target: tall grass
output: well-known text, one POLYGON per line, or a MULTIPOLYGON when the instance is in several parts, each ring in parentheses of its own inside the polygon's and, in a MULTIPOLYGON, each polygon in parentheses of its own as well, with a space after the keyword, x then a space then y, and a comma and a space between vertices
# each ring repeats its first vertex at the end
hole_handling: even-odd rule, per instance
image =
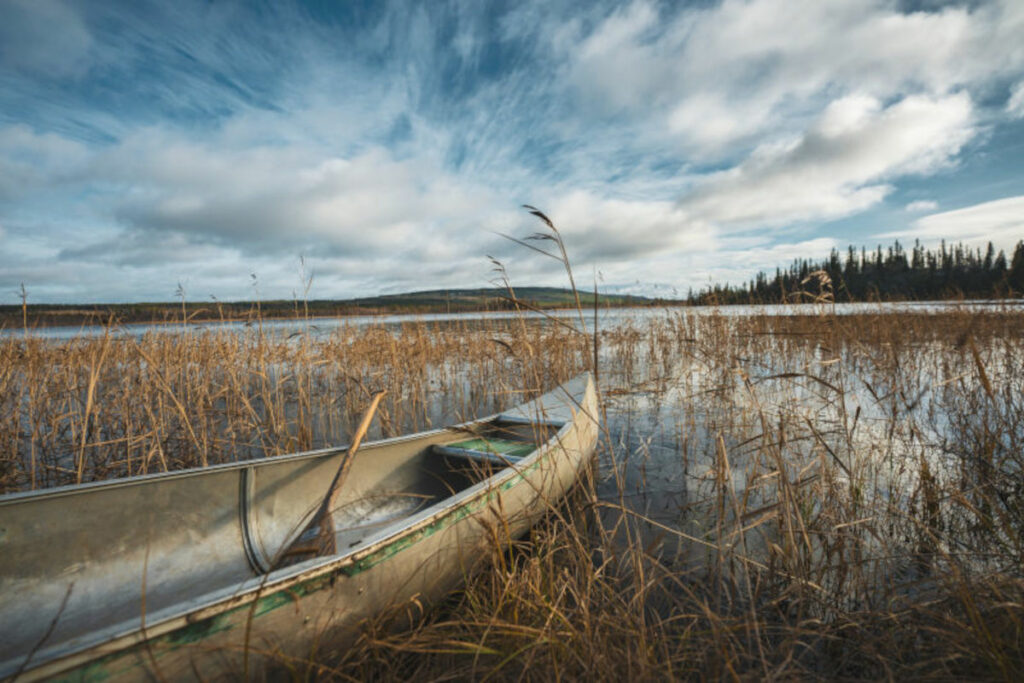
POLYGON ((546 384, 564 379, 580 367, 583 342, 566 330, 549 326, 515 327, 501 321, 483 324, 466 323, 439 327, 420 322, 396 326, 344 327, 329 335, 316 336, 314 331, 286 336, 254 327, 245 331, 153 332, 139 338, 109 334, 56 343, 35 337, 2 339, 0 349, 0 491, 7 492, 171 470, 305 450, 343 442, 374 390, 389 390, 375 435, 393 435, 445 424, 519 401, 517 394, 508 395, 528 376, 546 384), (529 348, 547 348, 543 368, 538 357, 520 351, 529 348))
POLYGON ((608 430, 598 482, 561 508, 493 568, 478 575, 442 609, 395 634, 380 624, 330 670, 339 677, 660 679, 665 678, 907 678, 1019 680, 1024 674, 1022 463, 1024 440, 1024 321, 1018 313, 835 316, 826 309, 822 315, 787 317, 701 315, 673 312, 606 331, 601 340, 608 430))
MULTIPOLYGON (((599 345, 605 421, 596 476, 508 551, 496 544, 493 561, 437 610, 409 604, 367 625, 358 643, 339 654, 324 646, 306 661, 281 663, 296 678, 681 678, 1024 678, 1024 317, 1015 312, 835 315, 826 304, 813 315, 736 317, 681 309, 650 313, 602 331, 599 345)), ((414 431, 494 411, 566 378, 592 362, 590 341, 559 322, 486 320, 442 325, 422 322, 276 336, 265 329, 151 334, 138 339, 113 335, 52 343, 30 336, 0 340, 0 485, 13 491, 280 454, 344 441, 373 391, 387 389, 379 430, 385 435, 414 431)))

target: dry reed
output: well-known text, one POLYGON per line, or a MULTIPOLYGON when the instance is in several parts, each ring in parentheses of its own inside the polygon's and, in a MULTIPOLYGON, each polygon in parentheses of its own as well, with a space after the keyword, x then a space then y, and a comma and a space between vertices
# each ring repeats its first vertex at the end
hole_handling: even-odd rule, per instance
MULTIPOLYGON (((437 610, 407 604, 367 625, 358 644, 339 655, 324 647, 305 661, 280 661, 281 670, 298 678, 536 679, 797 678, 974 678, 1012 680, 1024 678, 1024 467, 1024 318, 1017 312, 836 315, 826 305, 814 315, 775 317, 670 310, 642 313, 605 327, 599 342, 606 428, 595 478, 508 551, 497 529, 494 562, 437 610)), ((552 321, 487 321, 341 327, 328 335, 307 327, 289 338, 260 329, 88 337, 53 343, 28 335, 0 340, 0 486, 13 491, 210 464, 342 443, 373 391, 389 391, 381 410, 383 435, 407 432, 484 414, 566 378, 589 364, 593 348, 583 335, 552 321)))

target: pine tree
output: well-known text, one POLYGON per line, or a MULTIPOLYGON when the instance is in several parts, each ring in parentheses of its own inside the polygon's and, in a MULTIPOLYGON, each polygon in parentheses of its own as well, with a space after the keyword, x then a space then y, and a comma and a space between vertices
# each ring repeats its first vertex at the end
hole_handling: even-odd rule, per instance
POLYGON ((1004 251, 1000 250, 994 262, 993 269, 998 279, 1003 277, 1006 275, 1007 267, 1007 259, 1004 251))
POLYGON ((1008 285, 1019 295, 1024 294, 1024 239, 1016 245, 1011 262, 1010 269, 1008 275, 1008 285))

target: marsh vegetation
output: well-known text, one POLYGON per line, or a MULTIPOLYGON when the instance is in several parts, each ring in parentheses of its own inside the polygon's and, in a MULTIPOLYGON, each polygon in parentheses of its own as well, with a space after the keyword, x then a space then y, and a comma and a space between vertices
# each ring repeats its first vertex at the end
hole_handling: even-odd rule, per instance
MULTIPOLYGON (((1018 680, 1024 672, 1024 454, 1024 315, 1011 311, 835 315, 824 305, 807 316, 727 316, 679 308, 624 318, 599 332, 598 345, 605 429, 593 478, 509 551, 496 548, 492 562, 438 609, 408 604, 368 625, 356 646, 339 653, 325 643, 306 660, 280 662, 296 677, 543 678, 557 676, 613 678, 727 677, 976 677, 1018 680)), ((507 319, 339 328, 327 335, 247 329, 49 340, 17 335, 0 340, 0 485, 8 492, 275 455, 344 442, 373 391, 388 389, 374 435, 400 434, 486 414, 567 378, 593 363, 592 341, 564 321, 507 319)))

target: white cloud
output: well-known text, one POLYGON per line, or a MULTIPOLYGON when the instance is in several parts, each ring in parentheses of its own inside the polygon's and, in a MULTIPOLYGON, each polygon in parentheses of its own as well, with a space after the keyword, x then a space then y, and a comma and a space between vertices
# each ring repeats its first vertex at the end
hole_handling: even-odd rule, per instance
POLYGON ((1024 32, 1024 3, 1013 0, 984 3, 972 8, 950 6, 934 12, 900 12, 889 2, 854 0, 823 2, 793 2, 789 0, 727 0, 710 8, 683 11, 672 17, 645 0, 639 0, 607 17, 577 43, 562 41, 571 65, 566 74, 584 96, 617 112, 626 110, 646 122, 646 127, 675 137, 689 153, 711 157, 729 155, 754 141, 756 135, 793 133, 792 126, 817 111, 822 101, 860 92, 882 101, 911 92, 942 97, 959 88, 982 88, 996 79, 1019 73, 1024 66, 1020 37, 1024 32))
POLYGON ((933 200, 917 200, 907 204, 904 209, 908 212, 916 213, 929 211, 933 211, 938 208, 938 203, 933 200))
POLYGON ((0 220, 24 216, 17 240, 3 235, 6 254, 0 260, 0 286, 18 274, 51 298, 66 296, 70 279, 82 285, 90 298, 167 298, 176 280, 191 279, 191 295, 245 296, 249 272, 259 273, 266 295, 287 296, 298 280, 287 265, 303 253, 319 273, 317 288, 322 296, 372 294, 386 288, 420 289, 435 286, 475 286, 485 281, 488 269, 484 255, 505 244, 494 232, 520 232, 526 217, 510 198, 473 177, 454 173, 426 146, 416 155, 397 156, 385 148, 372 146, 348 157, 337 154, 296 133, 295 125, 279 118, 263 124, 281 134, 259 145, 259 125, 247 131, 238 122, 206 136, 168 127, 141 128, 115 145, 90 148, 54 134, 38 135, 23 125, 0 130, 0 165, 5 171, 0 188, 12 201, 0 205, 0 220), (62 196, 82 196, 84 205, 52 203, 56 183, 63 183, 62 196), (69 278, 69 271, 92 273, 96 270, 122 273, 119 277, 69 278), (113 293, 132 277, 146 280, 131 292, 113 293), (29 192, 50 199, 28 209, 24 199, 29 192), (61 225, 78 225, 66 236, 61 225))
POLYGON ((85 145, 53 133, 38 133, 22 123, 0 128, 0 199, 19 197, 65 180, 81 170, 90 155, 85 145))
POLYGON ((1005 108, 1008 114, 1015 118, 1020 118, 1024 117, 1024 80, 1018 82, 1011 88, 1011 92, 1005 108))
POLYGON ((715 282, 743 283, 750 280, 757 272, 764 271, 770 274, 778 267, 786 268, 796 259, 821 259, 826 257, 832 249, 840 248, 838 241, 832 238, 820 237, 801 241, 767 244, 756 238, 752 240, 723 240, 722 259, 717 259, 713 267, 708 269, 708 276, 715 282))
POLYGON ((972 106, 968 95, 964 93, 938 98, 909 96, 883 109, 880 102, 867 96, 848 96, 831 103, 815 125, 800 138, 785 146, 764 145, 737 167, 710 175, 692 194, 681 199, 681 207, 693 217, 717 224, 745 228, 755 225, 775 225, 815 219, 831 219, 861 211, 881 201, 892 189, 886 182, 901 175, 930 173, 948 164, 975 132, 972 123, 972 106))
MULTIPOLYGON (((144 230, 181 232, 259 252, 276 251, 284 245, 326 247, 351 252, 390 249, 404 250, 449 237, 445 230, 454 223, 464 226, 484 208, 488 192, 473 193, 443 172, 441 168, 424 160, 394 160, 385 150, 373 149, 353 158, 319 158, 303 149, 253 148, 242 150, 224 150, 181 143, 153 151, 136 162, 135 183, 139 196, 123 204, 118 213, 133 226, 144 230)), ((114 156, 119 159, 135 158, 135 152, 129 148, 114 156)))
POLYGON ((708 251, 714 247, 714 234, 707 225, 696 225, 671 201, 664 200, 658 201, 610 198, 581 190, 575 190, 554 198, 549 203, 548 214, 570 242, 574 243, 585 257, 607 262, 621 261, 666 250, 691 250, 708 251))
MULTIPOLYGON (((257 128, 241 136, 238 124, 206 136, 167 127, 140 128, 117 144, 91 148, 55 134, 36 134, 26 126, 0 127, 0 201, 0 219, 56 224, 73 220, 82 224, 74 243, 54 241, 66 253, 125 264, 146 256, 151 264, 168 254, 159 247, 175 234, 186 239, 198 256, 198 245, 220 245, 237 253, 262 256, 311 250, 323 255, 390 253, 439 258, 464 258, 494 241, 489 230, 508 229, 510 216, 516 214, 512 200, 476 178, 451 172, 429 146, 416 155, 397 156, 383 147, 369 146, 352 155, 339 154, 304 136, 260 144, 257 128), (27 204, 28 196, 39 196, 37 204, 27 204), (85 217, 100 230, 86 229, 85 217)), ((280 117, 263 125, 286 136, 297 127, 280 117)), ((45 230, 56 238, 53 226, 45 230)))
POLYGON ((605 105, 613 109, 634 109, 638 107, 637 97, 650 95, 657 92, 667 72, 658 55, 652 52, 654 46, 645 44, 645 36, 657 26, 658 16, 656 9, 646 2, 636 2, 614 13, 599 25, 592 33, 581 40, 567 39, 564 46, 573 52, 570 77, 588 93, 602 100, 605 105))
POLYGON ((911 229, 880 234, 878 238, 907 240, 918 239, 926 243, 934 243, 943 239, 949 242, 964 242, 975 246, 992 241, 998 248, 1011 249, 1015 243, 1024 237, 1024 196, 1015 196, 922 217, 916 220, 911 229))
MULTIPOLYGON (((266 287, 294 287, 293 258, 304 252, 316 265, 325 297, 411 287, 475 284, 488 273, 484 253, 512 259, 536 282, 552 282, 558 265, 542 259, 529 263, 491 231, 521 235, 534 227, 515 204, 533 202, 548 212, 566 235, 575 263, 601 267, 609 282, 706 283, 706 277, 740 278, 793 257, 823 255, 831 245, 808 238, 805 222, 833 220, 878 206, 907 175, 928 175, 954 166, 981 124, 1024 115, 1024 2, 995 0, 907 12, 898 0, 728 0, 710 3, 607 2, 590 6, 526 1, 497 20, 484 5, 445 3, 412 12, 399 3, 386 3, 370 22, 351 26, 315 21, 305 12, 282 8, 269 16, 240 6, 203 3, 124 9, 54 0, 7 0, 0 32, 0 104, 24 123, 0 128, 0 218, 6 230, 0 277, 23 267, 78 283, 86 299, 98 288, 137 287, 165 293, 179 278, 191 277, 193 291, 245 282, 254 269, 266 287), (1005 105, 995 98, 1015 81, 1005 105), (109 85, 133 82, 130 94, 109 85)), ((935 211, 938 204, 918 201, 907 212, 935 211)), ((941 196, 925 187, 913 196, 941 196)))
POLYGON ((825 258, 833 248, 840 248, 836 239, 822 237, 799 241, 770 244, 767 237, 751 238, 717 238, 705 248, 686 248, 638 257, 630 267, 620 265, 600 266, 607 282, 629 283, 608 290, 656 296, 685 296, 687 289, 699 290, 711 284, 744 284, 761 271, 773 273, 777 266, 786 267, 796 258, 825 258))

